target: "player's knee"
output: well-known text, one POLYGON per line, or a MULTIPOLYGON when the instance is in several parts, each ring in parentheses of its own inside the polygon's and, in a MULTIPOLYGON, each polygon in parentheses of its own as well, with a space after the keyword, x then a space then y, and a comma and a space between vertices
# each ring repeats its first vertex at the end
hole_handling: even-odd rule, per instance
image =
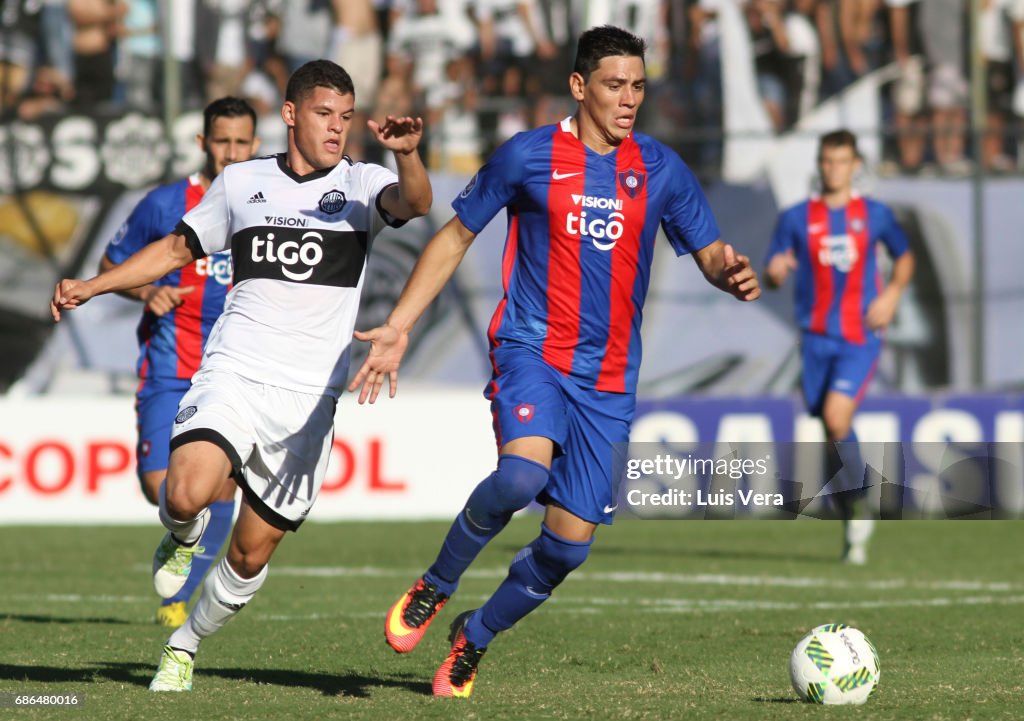
POLYGON ((170 517, 182 521, 196 517, 205 509, 206 505, 190 491, 187 484, 168 482, 165 487, 165 506, 170 517))
POLYGON ((541 535, 529 545, 530 553, 522 559, 535 576, 537 589, 548 593, 557 586, 574 570, 584 563, 588 555, 592 540, 583 542, 569 540, 559 536, 542 524, 541 535))
POLYGON ((252 579, 265 572, 269 562, 269 554, 258 549, 254 550, 246 550, 233 543, 230 548, 227 557, 228 564, 233 572, 243 579, 252 579))
POLYGON ((852 424, 851 419, 847 418, 845 414, 836 412, 831 412, 826 408, 823 414, 823 420, 828 440, 833 442, 845 440, 849 436, 852 424))
POLYGON ((499 459, 496 473, 492 475, 491 480, 494 486, 494 493, 500 508, 504 511, 513 512, 526 507, 544 488, 547 484, 550 473, 548 468, 537 462, 516 455, 504 454, 499 459))

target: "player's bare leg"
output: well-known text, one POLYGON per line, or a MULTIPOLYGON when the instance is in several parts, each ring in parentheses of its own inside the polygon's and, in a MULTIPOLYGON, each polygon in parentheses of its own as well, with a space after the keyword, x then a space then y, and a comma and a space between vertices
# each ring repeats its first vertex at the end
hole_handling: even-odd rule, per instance
POLYGON ((171 452, 167 478, 161 490, 160 501, 160 520, 168 531, 155 552, 153 563, 154 588, 161 597, 169 598, 175 595, 185 583, 191 570, 192 555, 203 550, 198 544, 206 527, 209 515, 208 507, 222 489, 232 470, 230 461, 221 447, 206 441, 194 441, 178 447, 171 452))
MULTIPOLYGON (((845 481, 849 484, 856 483, 859 490, 863 481, 863 467, 856 439, 852 432, 852 422, 858 403, 856 398, 830 390, 825 399, 822 414, 828 440, 839 444, 840 454, 849 457, 842 459, 852 475, 845 481), (859 474, 861 478, 852 478, 859 474)), ((866 517, 861 508, 863 491, 849 490, 841 495, 840 510, 842 514, 844 542, 842 560, 853 565, 863 565, 867 560, 867 545, 874 529, 874 520, 866 517)))

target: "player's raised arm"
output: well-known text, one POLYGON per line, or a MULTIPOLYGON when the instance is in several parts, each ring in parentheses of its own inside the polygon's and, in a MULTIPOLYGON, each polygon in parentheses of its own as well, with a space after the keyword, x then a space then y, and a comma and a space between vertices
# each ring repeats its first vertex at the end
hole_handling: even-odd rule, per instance
POLYGON ((55 321, 60 322, 60 310, 71 310, 81 305, 93 297, 104 293, 121 291, 146 285, 196 259, 183 236, 171 233, 158 241, 148 245, 130 257, 123 263, 88 280, 65 279, 56 284, 50 310, 55 321))
POLYGON ((407 220, 425 215, 430 209, 432 202, 432 190, 429 178, 417 149, 423 133, 423 118, 397 117, 388 115, 383 125, 369 119, 366 123, 380 144, 394 153, 399 183, 381 196, 381 204, 388 213, 396 218, 407 220))
POLYGON ((757 275, 751 265, 749 257, 736 253, 733 247, 718 239, 694 253, 695 260, 709 282, 724 291, 743 301, 752 301, 761 296, 761 290, 757 275))
POLYGON ((356 331, 356 339, 371 343, 370 352, 348 388, 351 393, 361 387, 358 403, 375 402, 386 377, 389 383, 389 397, 394 397, 397 391, 398 369, 408 343, 408 336, 415 324, 432 301, 436 298, 455 271, 476 236, 455 216, 435 234, 416 263, 396 305, 385 324, 366 332, 356 331))

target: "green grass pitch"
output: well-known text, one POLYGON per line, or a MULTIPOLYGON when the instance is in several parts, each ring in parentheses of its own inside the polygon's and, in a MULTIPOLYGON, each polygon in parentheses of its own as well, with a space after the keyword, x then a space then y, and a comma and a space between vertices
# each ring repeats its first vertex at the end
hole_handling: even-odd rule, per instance
POLYGON ((494 642, 483 660, 472 700, 432 699, 429 682, 447 651, 447 623, 461 610, 477 606, 499 583, 514 552, 536 534, 538 516, 518 518, 486 549, 416 652, 399 657, 383 641, 384 611, 432 559, 447 523, 312 523, 286 538, 272 564, 268 580, 251 604, 199 650, 192 694, 153 694, 146 690, 167 633, 151 622, 157 602, 149 578, 150 555, 163 531, 156 527, 4 527, 0 537, 0 693, 85 693, 85 705, 80 709, 2 708, 1 719, 327 719, 822 719, 1019 719, 1024 713, 1024 588, 1020 523, 969 521, 881 523, 866 568, 840 566, 837 522, 623 521, 600 531, 589 560, 536 612, 494 642), (879 649, 882 683, 863 707, 823 708, 798 702, 787 677, 789 652, 807 630, 826 622, 844 622, 863 630, 879 649))

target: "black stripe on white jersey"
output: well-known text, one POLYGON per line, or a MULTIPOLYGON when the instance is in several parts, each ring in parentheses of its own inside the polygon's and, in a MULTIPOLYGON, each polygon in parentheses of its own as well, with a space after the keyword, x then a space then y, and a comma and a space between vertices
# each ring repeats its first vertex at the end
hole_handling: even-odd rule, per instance
POLYGON ((231 244, 234 267, 233 283, 237 284, 245 279, 258 278, 337 287, 357 287, 368 251, 368 235, 365 231, 289 228, 270 226, 251 226, 235 234, 231 244))

